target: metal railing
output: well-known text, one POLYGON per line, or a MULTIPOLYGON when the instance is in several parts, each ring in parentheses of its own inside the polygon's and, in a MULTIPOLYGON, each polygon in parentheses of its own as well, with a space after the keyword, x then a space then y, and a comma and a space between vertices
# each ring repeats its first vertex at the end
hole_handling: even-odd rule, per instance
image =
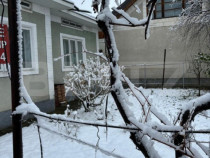
MULTIPOLYGON (((124 65, 125 69, 124 72, 129 79, 136 85, 146 87, 144 88, 151 87, 169 87, 167 88, 174 87, 179 87, 183 88, 192 87, 198 87, 198 80, 193 72, 190 68, 190 63, 188 62, 170 63, 166 63, 165 66, 165 71, 164 68, 164 64, 162 63, 156 63, 152 62, 154 63, 142 63, 138 64, 124 65)), ((209 85, 208 83, 210 80, 207 76, 203 75, 201 77, 202 82, 201 87, 206 87, 204 86, 210 87, 210 83, 209 85)))

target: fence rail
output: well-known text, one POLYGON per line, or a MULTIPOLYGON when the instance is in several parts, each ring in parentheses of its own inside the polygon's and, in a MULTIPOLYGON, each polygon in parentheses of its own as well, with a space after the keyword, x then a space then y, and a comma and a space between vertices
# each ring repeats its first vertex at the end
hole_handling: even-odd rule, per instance
MULTIPOLYGON (((162 87, 162 83, 164 83, 163 86, 169 88, 175 87, 188 88, 188 87, 192 88, 196 88, 200 85, 198 85, 198 80, 190 67, 191 63, 187 62, 169 63, 165 63, 165 71, 164 68, 164 64, 162 63, 142 63, 130 64, 124 65, 125 69, 124 72, 129 79, 136 85, 138 86, 142 86, 146 88, 151 87, 162 87)), ((203 74, 201 76, 201 87, 210 88, 210 78, 209 78, 203 74)))

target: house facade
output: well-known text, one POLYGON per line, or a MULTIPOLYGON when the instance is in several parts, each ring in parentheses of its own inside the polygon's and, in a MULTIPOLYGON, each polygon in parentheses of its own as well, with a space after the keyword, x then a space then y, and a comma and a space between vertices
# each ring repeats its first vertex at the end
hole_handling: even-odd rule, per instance
MULTIPOLYGON (((183 0, 178 1, 168 0, 163 0, 165 1, 158 0, 154 11, 150 26, 150 35, 149 39, 145 40, 144 37, 145 27, 136 27, 114 26, 114 32, 117 46, 120 54, 119 63, 120 65, 124 65, 126 68, 124 71, 127 76, 135 83, 147 87, 160 87, 162 83, 163 77, 163 71, 165 71, 164 76, 164 83, 165 87, 172 87, 176 86, 183 87, 197 87, 197 81, 196 77, 192 71, 190 65, 191 65, 192 55, 197 54, 200 50, 204 53, 208 53, 206 48, 201 48, 198 43, 195 43, 193 49, 189 48, 185 42, 181 41, 173 29, 173 27, 177 22, 179 16, 183 8, 187 7, 187 1, 183 0), (165 70, 163 70, 164 66, 164 53, 166 50, 165 66, 165 70)), ((146 0, 127 0, 119 6, 118 9, 122 9, 132 17, 140 19, 147 17, 148 11, 146 7, 146 0)), ((209 78, 202 74, 202 87, 210 87, 209 78)), ((104 50, 104 39, 100 39, 100 47, 104 50)), ((115 13, 118 18, 122 18, 121 16, 115 13)))
MULTIPOLYGON (((53 111, 55 107, 54 103, 55 95, 55 91, 54 86, 58 84, 63 84, 63 76, 70 71, 72 66, 77 64, 79 60, 84 60, 89 57, 81 51, 85 49, 95 52, 98 50, 98 34, 97 25, 94 19, 84 14, 68 11, 69 8, 74 8, 74 4, 68 1, 56 0, 23 0, 21 4, 22 6, 23 50, 23 65, 24 83, 33 101, 39 106, 42 111, 48 112, 53 111), (70 56, 65 54, 71 54, 70 56), (53 60, 58 58, 58 60, 53 60)), ((0 68, 0 129, 4 128, 11 125, 11 91, 10 80, 8 76, 6 65, 1 63, 0 68)), ((8 16, 7 1, 4 2, 5 8, 3 22, 8 28, 8 16)), ((3 10, 2 5, 0 5, 0 13, 3 10)))

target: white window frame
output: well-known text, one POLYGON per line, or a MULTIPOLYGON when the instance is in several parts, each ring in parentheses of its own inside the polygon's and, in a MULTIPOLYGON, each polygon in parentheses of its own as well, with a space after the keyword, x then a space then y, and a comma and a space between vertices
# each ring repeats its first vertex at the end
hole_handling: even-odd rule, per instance
POLYGON ((0 73, 4 72, 5 68, 4 69, 5 65, 6 64, 0 64, 0 73))
MULTIPOLYGON (((30 35, 31 51, 32 67, 33 68, 23 68, 23 75, 30 75, 39 74, 39 69, 38 56, 38 52, 37 35, 37 28, 36 24, 28 22, 23 21, 21 22, 22 24, 22 29, 30 30, 30 35)), ((0 69, 0 77, 8 77, 8 72, 7 74, 6 66, 2 66, 4 67, 0 69)), ((3 23, 9 26, 8 23, 8 18, 4 17, 4 19, 3 23)), ((0 17, 1 19, 1 15, 0 17)))
MULTIPOLYGON (((81 41, 82 43, 83 48, 82 48, 83 50, 86 49, 85 38, 77 36, 69 35, 70 34, 65 34, 61 33, 60 36, 60 41, 61 53, 62 61, 61 59, 62 63, 62 69, 63 73, 65 71, 72 71, 73 65, 72 67, 71 54, 70 57, 70 66, 65 66, 64 63, 64 56, 63 43, 63 39, 67 39, 69 41, 71 40, 76 41, 81 41)), ((86 53, 83 53, 83 61, 87 60, 86 59, 86 53)), ((76 54, 77 58, 77 64, 78 62, 78 53, 76 53, 76 54)), ((77 42, 76 43, 76 51, 77 52, 78 47, 77 46, 77 42)), ((71 49, 70 47, 69 49, 71 49)))

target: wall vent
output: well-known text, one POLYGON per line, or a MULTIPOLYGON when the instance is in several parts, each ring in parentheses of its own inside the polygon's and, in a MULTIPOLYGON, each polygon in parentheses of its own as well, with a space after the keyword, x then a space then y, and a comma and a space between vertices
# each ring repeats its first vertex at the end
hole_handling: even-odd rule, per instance
POLYGON ((82 25, 76 23, 70 20, 62 18, 61 20, 61 24, 67 26, 79 29, 82 29, 82 25))
POLYGON ((32 10, 32 3, 24 0, 21 2, 22 9, 28 10, 32 10))

